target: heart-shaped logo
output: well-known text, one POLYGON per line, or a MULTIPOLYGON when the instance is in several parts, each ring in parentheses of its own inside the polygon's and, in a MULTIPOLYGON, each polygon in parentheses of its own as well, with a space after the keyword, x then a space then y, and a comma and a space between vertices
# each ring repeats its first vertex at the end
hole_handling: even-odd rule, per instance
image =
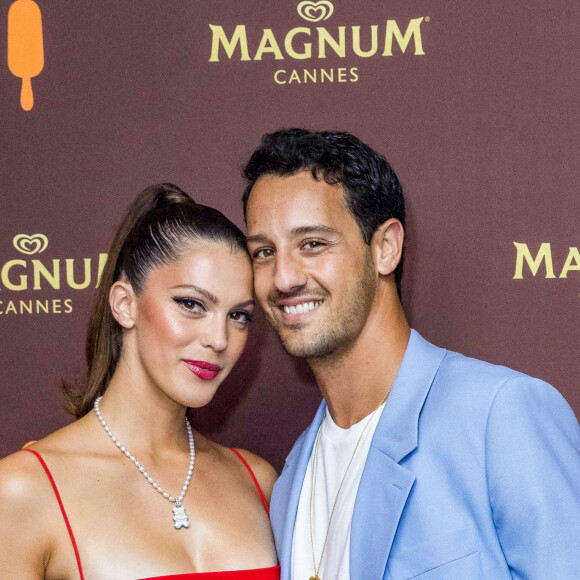
POLYGON ((327 0, 320 0, 316 2, 311 0, 304 0, 298 4, 297 9, 298 14, 304 19, 310 22, 318 22, 330 18, 334 10, 333 4, 327 0))
POLYGON ((25 234, 18 234, 13 239, 13 244, 16 249, 22 253, 29 255, 43 252, 48 247, 48 240, 46 236, 42 234, 27 235, 25 234))

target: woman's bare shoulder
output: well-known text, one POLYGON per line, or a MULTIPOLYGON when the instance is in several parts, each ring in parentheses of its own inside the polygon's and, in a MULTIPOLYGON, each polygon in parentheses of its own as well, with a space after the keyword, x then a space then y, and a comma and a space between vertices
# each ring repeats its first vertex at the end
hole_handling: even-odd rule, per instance
POLYGON ((25 503, 29 500, 33 500, 38 501, 38 493, 42 494, 46 476, 43 469, 38 460, 32 453, 19 451, 0 460, 0 506, 15 503, 25 503))
POLYGON ((273 487, 278 477, 278 474, 274 468, 269 462, 257 455, 247 450, 236 448, 235 450, 241 455, 248 464, 256 477, 264 495, 269 504, 273 487))
POLYGON ((26 448, 0 460, 0 520, 4 529, 9 531, 0 543, 0 578, 44 578, 48 566, 60 560, 54 556, 61 552, 59 546, 66 545, 66 527, 61 523, 63 518, 49 475, 40 460, 44 460, 49 469, 59 462, 61 456, 66 454, 66 446, 50 436, 26 448), (31 454, 30 449, 36 452, 31 454))
POLYGON ((30 499, 35 499, 33 503, 37 505, 44 495, 53 493, 48 476, 41 462, 41 458, 50 464, 57 456, 66 455, 69 450, 73 448, 72 442, 77 440, 84 429, 78 422, 64 427, 42 439, 27 444, 25 449, 16 452, 0 460, 0 503, 9 502, 24 502, 30 499))
MULTIPOLYGON (((243 477, 244 481, 248 477, 246 469, 238 457, 232 451, 233 448, 222 445, 209 439, 195 431, 195 441, 196 449, 203 453, 207 453, 215 458, 223 467, 228 466, 243 477), (240 471, 240 467, 246 473, 244 474, 240 471)), ((235 448, 235 451, 238 452, 251 468, 266 499, 269 504, 273 486, 278 477, 277 473, 273 466, 264 459, 257 455, 245 449, 235 448)))
POLYGON ((57 503, 51 498, 52 490, 48 478, 37 458, 30 452, 20 451, 0 460, 0 520, 5 530, 11 530, 0 550, 4 555, 0 560, 5 561, 20 554, 21 564, 25 567, 42 559, 50 543, 51 523, 54 519, 53 507, 57 503))

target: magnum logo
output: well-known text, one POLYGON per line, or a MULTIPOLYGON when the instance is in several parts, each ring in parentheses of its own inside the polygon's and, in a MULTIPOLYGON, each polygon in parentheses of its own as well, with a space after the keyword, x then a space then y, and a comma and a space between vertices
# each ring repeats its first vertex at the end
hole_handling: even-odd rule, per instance
POLYGON ((13 75, 22 79, 21 96, 20 100, 22 109, 28 111, 33 108, 34 100, 31 79, 40 74, 44 66, 44 53, 41 12, 37 4, 32 0, 16 0, 11 6, 8 13, 8 66, 13 75))
POLYGON ((46 236, 42 234, 35 234, 31 236, 24 234, 14 236, 13 243, 14 247, 19 251, 25 254, 31 255, 37 253, 41 253, 48 247, 48 240, 46 236))
MULTIPOLYGON (((265 28, 260 31, 252 31, 251 37, 260 36, 259 42, 251 43, 248 39, 248 30, 245 24, 239 24, 232 30, 227 31, 220 25, 209 24, 212 34, 212 40, 209 62, 219 62, 226 59, 244 61, 262 61, 265 57, 277 61, 289 59, 297 61, 305 61, 313 59, 321 60, 333 55, 340 58, 355 57, 366 59, 377 56, 389 57, 395 54, 403 54, 408 50, 417 56, 425 56, 421 33, 421 23, 430 21, 429 17, 413 18, 401 26, 394 19, 386 19, 383 24, 374 24, 363 28, 359 25, 349 26, 338 26, 333 29, 322 26, 313 27, 301 26, 290 29, 283 35, 276 35, 271 28, 265 28)), ((274 74, 274 79, 278 84, 335 81, 335 76, 338 82, 357 82, 359 77, 355 66, 347 72, 347 68, 332 69, 320 69, 316 75, 317 69, 294 70, 288 72, 284 69, 277 70, 274 74)), ((296 11, 304 20, 314 23, 328 20, 335 12, 331 1, 323 0, 316 2, 307 0, 299 3, 296 11)))
MULTIPOLYGON (((55 258, 50 260, 14 258, 4 263, 0 269, 0 315, 17 314, 67 314, 73 311, 73 299, 69 297, 36 298, 39 292, 46 292, 79 291, 98 287, 108 254, 100 253, 97 259, 55 258), (25 295, 30 292, 34 292, 34 299, 25 295), (9 294, 7 301, 5 291, 18 294, 9 294)), ((13 247, 26 257, 44 252, 48 246, 48 238, 43 234, 18 234, 13 239, 13 247)))
MULTIPOLYGON (((545 279, 556 279, 551 244, 546 242, 540 244, 539 249, 534 257, 526 243, 513 242, 517 252, 516 257, 515 273, 512 279, 524 279, 524 270, 527 276, 531 275, 535 277, 540 271, 540 276, 543 271, 545 279)), ((570 271, 580 271, 580 253, 577 247, 569 247, 567 256, 559 273, 558 278, 567 278, 570 271)))
POLYGON ((318 22, 322 20, 326 20, 332 16, 334 9, 332 3, 326 0, 322 0, 315 2, 306 0, 299 3, 297 9, 298 14, 304 19, 311 22, 318 22))

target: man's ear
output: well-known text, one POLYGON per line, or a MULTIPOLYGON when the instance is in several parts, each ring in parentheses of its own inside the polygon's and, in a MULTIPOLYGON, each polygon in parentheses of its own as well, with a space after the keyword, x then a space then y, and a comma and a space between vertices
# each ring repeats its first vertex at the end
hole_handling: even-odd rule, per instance
POLYGON ((126 330, 134 327, 137 316, 137 303, 136 296, 132 287, 128 282, 118 281, 112 285, 109 295, 109 302, 112 313, 117 322, 126 330))
POLYGON ((374 234, 371 243, 378 273, 382 275, 388 275, 394 272, 401 259, 403 249, 404 237, 404 228, 400 221, 394 218, 392 218, 381 224, 374 234))

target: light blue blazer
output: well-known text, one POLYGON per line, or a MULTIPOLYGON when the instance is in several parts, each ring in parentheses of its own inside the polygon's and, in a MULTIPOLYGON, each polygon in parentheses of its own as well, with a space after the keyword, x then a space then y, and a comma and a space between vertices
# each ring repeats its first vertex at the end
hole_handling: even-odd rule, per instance
MULTIPOLYGON (((572 410, 557 391, 545 383, 509 369, 479 361, 433 346, 413 330, 404 358, 372 441, 355 502, 350 539, 350 580, 410 579, 431 580, 511 579, 580 580, 580 428, 572 410)), ((296 515, 303 479, 326 404, 322 403, 310 427, 298 439, 274 488, 271 504, 271 517, 283 580, 290 580, 292 545, 296 515)))

